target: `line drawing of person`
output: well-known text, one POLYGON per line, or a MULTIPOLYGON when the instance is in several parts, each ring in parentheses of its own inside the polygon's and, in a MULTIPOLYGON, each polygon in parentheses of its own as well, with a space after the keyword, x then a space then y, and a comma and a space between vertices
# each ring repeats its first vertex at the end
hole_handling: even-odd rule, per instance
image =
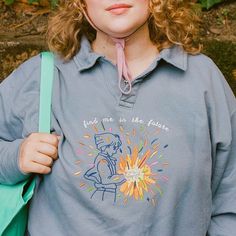
POLYGON ((87 170, 85 174, 84 173, 84 178, 94 183, 95 190, 91 196, 92 199, 96 194, 102 201, 110 195, 115 203, 116 200, 117 187, 125 182, 126 180, 123 175, 117 174, 116 167, 117 158, 114 156, 117 152, 120 148, 122 144, 120 137, 116 134, 108 133, 102 133, 100 134, 95 134, 94 139, 96 146, 99 152, 95 158, 93 167, 87 170))

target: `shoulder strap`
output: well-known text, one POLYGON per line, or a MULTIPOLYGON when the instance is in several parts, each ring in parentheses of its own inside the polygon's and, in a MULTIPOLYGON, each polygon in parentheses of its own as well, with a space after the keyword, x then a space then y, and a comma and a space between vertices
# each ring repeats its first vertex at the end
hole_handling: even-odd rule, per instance
POLYGON ((42 52, 41 54, 42 58, 41 65, 41 72, 40 93, 40 97, 39 118, 39 132, 50 133, 50 129, 51 117, 50 118, 51 112, 51 108, 52 90, 54 74, 54 58, 53 53, 49 52, 42 52))

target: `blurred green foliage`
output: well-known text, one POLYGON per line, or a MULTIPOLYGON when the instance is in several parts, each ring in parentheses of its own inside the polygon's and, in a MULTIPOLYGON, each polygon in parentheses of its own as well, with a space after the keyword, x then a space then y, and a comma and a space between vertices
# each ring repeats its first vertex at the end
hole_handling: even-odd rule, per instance
POLYGON ((199 0, 200 4, 201 2, 202 7, 208 9, 215 5, 215 4, 225 1, 223 0, 199 0))

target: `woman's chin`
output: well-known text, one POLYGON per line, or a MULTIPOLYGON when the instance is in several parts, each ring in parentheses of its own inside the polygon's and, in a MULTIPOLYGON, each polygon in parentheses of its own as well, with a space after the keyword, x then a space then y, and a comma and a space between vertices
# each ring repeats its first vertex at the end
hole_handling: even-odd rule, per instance
POLYGON ((102 30, 107 34, 112 37, 117 38, 124 38, 129 36, 133 33, 143 25, 146 23, 141 21, 137 22, 129 22, 129 24, 127 24, 127 21, 113 21, 111 25, 103 29, 102 30))
POLYGON ((134 31, 135 33, 136 29, 129 29, 123 30, 125 29, 120 29, 120 30, 116 28, 117 29, 110 30, 106 32, 108 35, 114 38, 124 38, 130 36, 134 31))

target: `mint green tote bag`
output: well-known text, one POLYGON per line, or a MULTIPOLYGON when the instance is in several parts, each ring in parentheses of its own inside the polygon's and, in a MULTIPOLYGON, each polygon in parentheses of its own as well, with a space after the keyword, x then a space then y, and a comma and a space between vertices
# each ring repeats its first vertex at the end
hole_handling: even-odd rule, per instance
MULTIPOLYGON (((24 236, 27 224, 28 218, 28 204, 33 195, 36 182, 35 177, 26 180, 15 185, 8 185, 0 184, 0 236, 24 236)), ((51 103, 51 95, 52 91, 54 66, 53 54, 49 52, 43 52, 42 54, 41 70, 40 93, 39 123, 39 132, 50 133, 50 125, 51 103)))

